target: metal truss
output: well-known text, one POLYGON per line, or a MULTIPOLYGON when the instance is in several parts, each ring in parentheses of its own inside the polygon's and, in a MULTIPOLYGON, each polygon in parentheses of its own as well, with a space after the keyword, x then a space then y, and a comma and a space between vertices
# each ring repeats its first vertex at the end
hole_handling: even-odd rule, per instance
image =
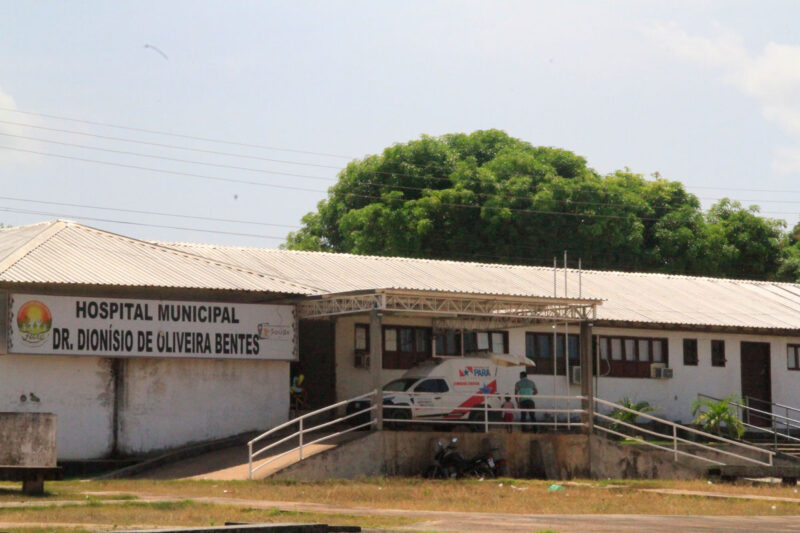
POLYGON ((462 325, 464 319, 481 319, 483 324, 488 320, 507 325, 522 325, 544 320, 572 321, 595 320, 598 301, 582 299, 562 299, 531 297, 495 297, 487 295, 441 293, 420 291, 416 292, 387 290, 364 294, 343 294, 302 301, 297 305, 300 318, 319 318, 351 314, 358 314, 373 311, 432 316, 442 319, 458 319, 462 325))

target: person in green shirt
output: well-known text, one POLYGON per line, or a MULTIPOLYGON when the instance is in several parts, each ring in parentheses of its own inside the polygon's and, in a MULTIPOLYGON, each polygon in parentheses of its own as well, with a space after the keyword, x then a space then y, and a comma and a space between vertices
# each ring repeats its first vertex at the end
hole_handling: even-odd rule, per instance
MULTIPOLYGON (((528 409, 535 409, 535 403, 532 397, 538 393, 537 387, 533 381, 527 378, 527 372, 523 370, 520 374, 520 378, 515 385, 515 394, 517 398, 518 406, 521 411, 520 421, 524 423, 529 415, 531 423, 535 423, 535 412, 524 411, 528 409)), ((529 428, 523 424, 522 429, 524 431, 529 430, 536 432, 536 426, 529 428)))

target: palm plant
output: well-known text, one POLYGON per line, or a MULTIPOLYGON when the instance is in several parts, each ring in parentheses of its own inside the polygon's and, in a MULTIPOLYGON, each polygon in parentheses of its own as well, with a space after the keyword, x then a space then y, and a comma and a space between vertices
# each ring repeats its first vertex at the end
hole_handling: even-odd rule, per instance
POLYGON ((692 415, 696 417, 693 423, 702 427, 704 431, 718 435, 722 434, 723 426, 727 431, 728 435, 733 438, 740 438, 745 432, 745 428, 737 413, 737 407, 732 403, 739 403, 739 399, 736 395, 731 395, 718 401, 707 398, 698 397, 692 404, 692 415))
MULTIPOLYGON (((617 409, 612 412, 610 416, 620 422, 630 424, 635 424, 641 413, 655 412, 656 408, 646 401, 640 401, 636 402, 629 397, 623 397, 616 402, 626 409, 617 409)), ((619 430, 632 429, 618 423, 613 423, 612 429, 619 430)))

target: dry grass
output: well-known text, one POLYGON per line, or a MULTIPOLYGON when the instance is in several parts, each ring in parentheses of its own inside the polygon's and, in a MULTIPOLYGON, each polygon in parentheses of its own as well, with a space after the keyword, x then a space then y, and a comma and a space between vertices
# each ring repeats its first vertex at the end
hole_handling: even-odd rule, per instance
POLYGON ((179 501, 106 503, 92 502, 86 504, 72 504, 60 506, 37 505, 32 507, 0 509, 0 523, 37 524, 81 524, 85 530, 96 529, 100 526, 109 529, 134 526, 142 528, 152 528, 168 526, 218 526, 228 522, 249 522, 268 523, 273 522, 324 523, 340 525, 357 525, 380 528, 403 526, 417 521, 403 517, 377 516, 358 516, 343 514, 286 511, 275 508, 258 508, 247 506, 219 505, 183 500, 179 501))
POLYGON ((416 478, 376 478, 355 481, 339 480, 311 483, 280 481, 241 482, 120 480, 52 483, 53 498, 84 496, 86 492, 99 492, 96 497, 121 497, 127 494, 144 494, 175 498, 229 498, 264 501, 303 501, 333 505, 399 509, 515 513, 727 514, 800 514, 800 494, 790 487, 719 484, 710 485, 705 481, 587 481, 574 485, 566 485, 566 491, 547 492, 552 482, 535 480, 469 481, 429 481, 416 478), (772 502, 654 494, 637 490, 644 488, 682 489, 737 495, 796 498, 798 502, 772 502), (121 494, 101 494, 112 491, 121 494))
POLYGON ((709 484, 705 481, 578 481, 564 484, 564 490, 553 492, 547 490, 553 482, 536 480, 450 481, 429 481, 416 478, 377 478, 352 481, 339 480, 311 483, 280 481, 230 482, 186 480, 175 481, 126 480, 56 482, 47 484, 49 493, 44 497, 32 498, 0 489, 0 523, 4 532, 9 524, 17 524, 26 532, 53 531, 52 526, 43 530, 32 527, 41 524, 59 525, 62 531, 110 529, 117 527, 190 526, 220 525, 227 521, 252 522, 315 522, 383 528, 392 528, 424 521, 423 517, 382 515, 378 509, 406 509, 424 511, 457 511, 503 513, 560 514, 759 515, 800 515, 800 494, 793 488, 773 485, 727 484, 709 484), (279 510, 274 502, 291 502, 330 504, 332 509, 321 509, 314 513, 279 510), (734 498, 671 495, 646 492, 641 489, 676 489, 728 494, 734 498), (798 502, 758 501, 736 498, 746 496, 794 498, 798 502), (336 506, 377 509, 373 512, 337 511, 336 506), (172 501, 137 501, 130 498, 161 496, 172 501), (18 507, 24 499, 27 507, 18 507))

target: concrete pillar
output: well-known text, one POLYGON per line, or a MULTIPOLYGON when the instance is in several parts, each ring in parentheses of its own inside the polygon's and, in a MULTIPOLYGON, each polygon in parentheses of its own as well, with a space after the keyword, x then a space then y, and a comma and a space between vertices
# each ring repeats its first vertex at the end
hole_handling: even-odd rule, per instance
POLYGON ((582 415, 585 431, 590 434, 593 432, 594 396, 593 383, 593 366, 594 360, 592 352, 592 324, 587 320, 583 320, 580 325, 580 357, 581 379, 581 395, 587 398, 582 401, 582 408, 586 413, 582 415))
POLYGON ((378 391, 376 404, 376 429, 383 430, 382 384, 382 358, 383 346, 382 323, 382 314, 376 310, 370 312, 370 327, 369 331, 370 339, 370 368, 373 388, 378 391))

